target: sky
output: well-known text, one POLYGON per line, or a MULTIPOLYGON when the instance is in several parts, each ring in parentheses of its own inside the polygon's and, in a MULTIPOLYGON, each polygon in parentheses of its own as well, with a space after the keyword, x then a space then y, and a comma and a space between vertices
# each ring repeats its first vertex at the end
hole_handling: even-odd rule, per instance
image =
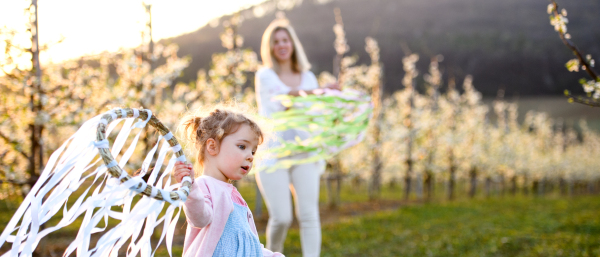
MULTIPOLYGON (((50 49, 40 55, 42 63, 57 62, 78 57, 84 55, 91 55, 107 51, 115 51, 121 48, 135 47, 141 43, 141 34, 147 16, 141 0, 106 0, 100 1, 78 0, 38 0, 38 9, 39 35, 40 45, 51 44, 50 49), (53 44, 63 38, 62 44, 53 44)), ((152 4, 152 15, 153 37, 154 41, 194 31, 205 25, 216 18, 265 1, 265 0, 149 0, 145 2, 152 4)), ((23 0, 0 0, 0 28, 6 27, 20 31, 25 31, 25 25, 28 21, 24 11, 31 1, 23 0)), ((30 39, 25 35, 15 38, 18 43, 25 45, 30 45, 30 39)))

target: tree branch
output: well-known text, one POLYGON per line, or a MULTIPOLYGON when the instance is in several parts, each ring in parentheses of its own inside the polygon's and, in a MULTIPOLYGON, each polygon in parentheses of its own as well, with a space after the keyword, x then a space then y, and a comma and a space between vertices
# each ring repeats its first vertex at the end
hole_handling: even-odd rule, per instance
MULTIPOLYGON (((591 64, 584 58, 582 53, 570 39, 566 35, 565 31, 559 30, 557 31, 562 41, 565 46, 570 49, 577 58, 579 62, 590 77, 596 82, 600 81, 599 77, 593 69, 591 64)), ((570 102, 574 102, 586 105, 593 107, 600 107, 600 100, 588 97, 574 97, 567 91, 565 91, 565 95, 568 97, 570 102)), ((559 17, 560 15, 558 11, 558 5, 555 0, 550 0, 553 7, 553 13, 554 17, 559 17)))
POLYGON ((13 140, 0 131, 0 137, 16 151, 22 155, 27 159, 29 159, 29 156, 22 150, 17 147, 21 144, 17 141, 13 140))
POLYGON ((593 107, 600 107, 600 101, 590 97, 582 97, 580 96, 576 97, 569 94, 571 93, 565 92, 565 94, 568 98, 569 96, 569 101, 570 101, 581 104, 587 105, 593 107))
MULTIPOLYGON (((593 71, 591 66, 589 62, 584 58, 582 53, 581 52, 572 41, 565 36, 565 32, 561 31, 557 31, 561 39, 566 46, 575 54, 579 61, 585 68, 585 69, 589 76, 593 78, 597 82, 599 78, 597 74, 593 71)), ((555 0, 551 0, 552 4, 554 5, 554 9, 553 12, 555 17, 559 17, 558 9, 558 5, 555 0)))
POLYGON ((9 180, 11 179, 4 180, 0 179, 0 185, 4 183, 6 183, 16 185, 23 186, 21 185, 29 184, 29 181, 24 181, 26 180, 21 181, 17 180, 9 180))

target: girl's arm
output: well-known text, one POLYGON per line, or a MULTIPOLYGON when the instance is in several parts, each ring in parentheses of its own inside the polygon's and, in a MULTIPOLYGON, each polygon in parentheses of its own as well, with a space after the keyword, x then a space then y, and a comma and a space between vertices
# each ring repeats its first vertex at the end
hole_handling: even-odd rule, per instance
MULTIPOLYGON (((212 200, 208 194, 204 192, 209 192, 204 183, 193 183, 186 201, 183 207, 188 222, 192 227, 199 228, 205 227, 211 223, 213 215, 212 200)), ((181 183, 182 178, 186 176, 193 176, 194 172, 191 164, 186 164, 182 162, 176 162, 174 169, 175 180, 179 183, 181 183)))
POLYGON ((209 195, 203 192, 209 192, 205 185, 202 183, 194 183, 190 192, 190 194, 185 202, 184 206, 184 210, 188 222, 192 227, 199 228, 203 228, 207 226, 212 222, 213 214, 213 207, 212 200, 209 195))

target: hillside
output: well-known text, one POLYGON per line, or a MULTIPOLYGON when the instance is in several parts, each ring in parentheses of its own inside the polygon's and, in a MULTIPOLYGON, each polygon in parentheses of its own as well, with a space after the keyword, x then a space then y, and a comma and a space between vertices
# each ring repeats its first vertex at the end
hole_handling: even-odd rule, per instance
MULTIPOLYGON (((565 88, 577 92, 583 92, 577 82, 579 78, 585 77, 585 73, 569 73, 563 64, 573 57, 550 26, 546 12, 547 1, 533 0, 341 0, 320 4, 315 0, 303 0, 301 4, 286 12, 305 48, 316 75, 324 70, 331 70, 334 53, 333 45, 334 35, 332 28, 334 22, 333 8, 340 7, 352 55, 357 53, 363 63, 369 61, 364 49, 364 37, 371 36, 378 40, 385 69, 385 86, 388 93, 401 87, 402 68, 401 60, 404 55, 401 45, 405 43, 412 52, 420 54, 419 68, 422 73, 426 72, 430 57, 441 54, 445 57, 441 65, 447 76, 455 77, 459 84, 466 74, 473 74, 477 88, 488 96, 496 96, 498 89, 505 89, 507 97, 515 96, 561 94, 565 88)), ((569 30, 579 48, 595 57, 600 57, 600 30, 594 24, 600 24, 600 2, 593 0, 561 1, 560 5, 568 10, 569 30)), ((218 36, 224 28, 220 25, 216 27, 205 26, 194 32, 166 40, 180 45, 180 55, 192 56, 192 63, 185 71, 183 81, 194 80, 197 69, 209 67, 211 53, 224 51, 218 36)), ((246 18, 239 30, 244 37, 244 46, 258 51, 262 34, 267 25, 275 16, 274 10, 259 18, 251 17, 252 9, 241 11, 246 18)))

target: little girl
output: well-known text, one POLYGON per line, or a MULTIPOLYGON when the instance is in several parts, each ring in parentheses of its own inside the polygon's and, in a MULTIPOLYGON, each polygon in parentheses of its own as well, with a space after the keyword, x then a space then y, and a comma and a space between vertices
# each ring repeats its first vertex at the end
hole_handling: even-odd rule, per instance
MULTIPOLYGON (((203 169, 203 175, 198 177, 194 181, 188 198, 184 206, 188 224, 185 239, 183 256, 266 256, 270 257, 283 256, 279 253, 274 253, 266 249, 260 244, 251 211, 239 192, 228 181, 241 179, 251 170, 255 153, 259 144, 263 142, 263 135, 258 125, 253 121, 241 114, 222 109, 215 109, 207 115, 192 114, 184 117, 180 126, 187 140, 194 144, 199 162, 203 169)), ((181 182, 183 177, 194 175, 193 165, 179 162, 174 166, 174 175, 177 182, 181 182)))

